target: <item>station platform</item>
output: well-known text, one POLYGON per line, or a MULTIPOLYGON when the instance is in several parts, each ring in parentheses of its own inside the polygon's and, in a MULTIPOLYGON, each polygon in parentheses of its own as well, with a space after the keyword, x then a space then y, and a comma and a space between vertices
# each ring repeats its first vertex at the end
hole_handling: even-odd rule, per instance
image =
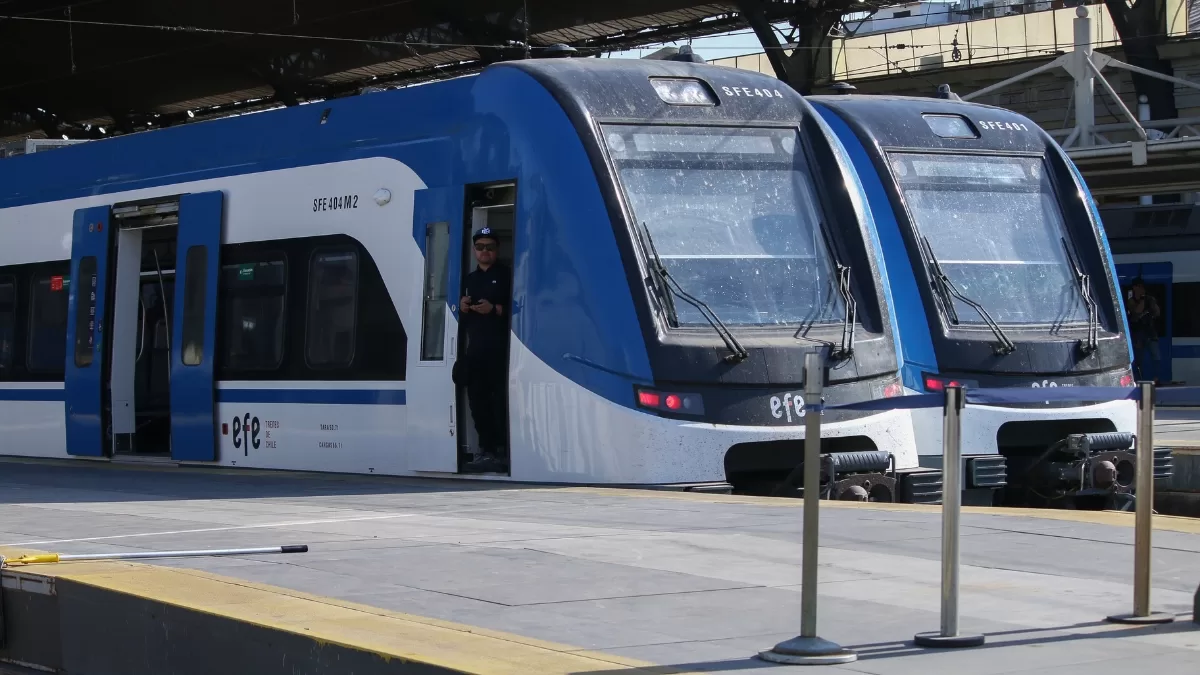
POLYGON ((942 651, 913 647, 913 634, 939 629, 940 511, 938 507, 822 502, 819 635, 857 651, 859 661, 841 666, 802 667, 767 664, 754 655, 800 632, 801 501, 649 490, 617 490, 107 464, 0 460, 0 553, 142 551, 308 544, 309 553, 128 563, 61 563, 4 569, 8 645, 0 648, 0 672, 16 667, 12 650, 32 609, 14 601, 16 589, 56 588, 58 631, 76 673, 92 675, 121 672, 460 673, 791 672, 899 675, 926 673, 1101 675, 1134 672, 1195 675, 1200 663, 1200 625, 1192 622, 1193 596, 1200 581, 1200 520, 1160 516, 1155 519, 1152 609, 1177 615, 1175 623, 1141 628, 1108 624, 1103 617, 1132 609, 1133 518, 1126 513, 963 509, 961 612, 962 631, 987 634, 984 647, 942 651))
POLYGON ((1158 408, 1155 412, 1155 440, 1157 445, 1181 448, 1195 448, 1200 449, 1200 408, 1158 408))

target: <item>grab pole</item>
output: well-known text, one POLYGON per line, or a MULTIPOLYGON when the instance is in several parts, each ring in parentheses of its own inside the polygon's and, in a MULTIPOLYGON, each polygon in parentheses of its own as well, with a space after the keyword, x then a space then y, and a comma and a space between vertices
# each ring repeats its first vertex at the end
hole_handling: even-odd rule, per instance
POLYGON ((960 634, 958 616, 960 552, 959 543, 962 481, 961 436, 961 414, 965 401, 962 386, 952 385, 945 388, 943 437, 942 558, 941 563, 941 623, 939 632, 918 633, 914 637, 914 643, 921 647, 954 648, 980 646, 986 641, 982 634, 960 634))
POLYGON ((1157 624, 1173 622, 1174 618, 1171 614, 1150 612, 1152 533, 1153 525, 1152 521, 1154 494, 1154 382, 1142 380, 1139 384, 1138 415, 1138 432, 1135 443, 1136 477, 1134 567, 1134 597, 1132 613, 1109 616, 1107 620, 1114 623, 1129 624, 1157 624))
POLYGON ((850 663, 857 660, 857 654, 817 635, 820 469, 821 414, 823 409, 823 370, 820 355, 814 351, 805 355, 805 382, 804 411, 805 425, 803 478, 804 483, 801 609, 801 635, 778 644, 773 649, 759 653, 760 658, 771 662, 796 665, 826 665, 850 663))

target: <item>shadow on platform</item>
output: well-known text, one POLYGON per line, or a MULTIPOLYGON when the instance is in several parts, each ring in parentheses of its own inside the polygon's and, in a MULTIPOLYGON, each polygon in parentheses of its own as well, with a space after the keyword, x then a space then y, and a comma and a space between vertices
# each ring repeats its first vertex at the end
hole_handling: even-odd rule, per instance
POLYGON ((0 456, 0 503, 26 503, 152 501, 245 499, 477 492, 529 489, 554 489, 554 485, 517 483, 466 478, 434 477, 403 477, 372 475, 282 471, 234 468, 122 463, 84 462, 77 460, 32 460, 0 456))

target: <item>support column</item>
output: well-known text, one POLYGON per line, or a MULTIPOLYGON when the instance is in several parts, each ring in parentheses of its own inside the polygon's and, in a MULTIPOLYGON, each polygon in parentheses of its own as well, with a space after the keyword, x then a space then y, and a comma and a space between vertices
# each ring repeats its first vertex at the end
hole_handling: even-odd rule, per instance
POLYGON ((1094 145, 1093 130, 1095 124, 1094 103, 1094 78, 1092 70, 1088 64, 1092 55, 1091 21, 1087 7, 1082 5, 1076 8, 1077 17, 1074 21, 1074 42, 1073 63, 1075 124, 1080 148, 1094 145))

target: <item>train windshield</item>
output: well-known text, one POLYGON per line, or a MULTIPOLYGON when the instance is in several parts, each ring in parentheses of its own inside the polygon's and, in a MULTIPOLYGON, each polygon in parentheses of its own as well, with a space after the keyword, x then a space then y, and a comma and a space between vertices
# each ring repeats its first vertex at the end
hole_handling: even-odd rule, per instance
MULTIPOLYGON (((946 278, 967 298, 981 305, 997 323, 1052 325, 1087 321, 1088 315, 1064 242, 1069 240, 1059 205, 1042 160, 1035 157, 890 153, 891 167, 903 194, 917 235, 924 238, 946 278)), ((953 299, 957 323, 984 324, 981 314, 957 297, 953 299)))
MULTIPOLYGON (((836 284, 835 268, 824 239, 811 182, 796 129, 609 125, 602 131, 620 183, 639 227, 643 227, 666 270, 685 292, 703 301, 726 325, 756 326, 842 322, 845 309, 836 284)), ((703 313, 693 305, 679 300, 674 306, 678 326, 707 325, 703 313)))

